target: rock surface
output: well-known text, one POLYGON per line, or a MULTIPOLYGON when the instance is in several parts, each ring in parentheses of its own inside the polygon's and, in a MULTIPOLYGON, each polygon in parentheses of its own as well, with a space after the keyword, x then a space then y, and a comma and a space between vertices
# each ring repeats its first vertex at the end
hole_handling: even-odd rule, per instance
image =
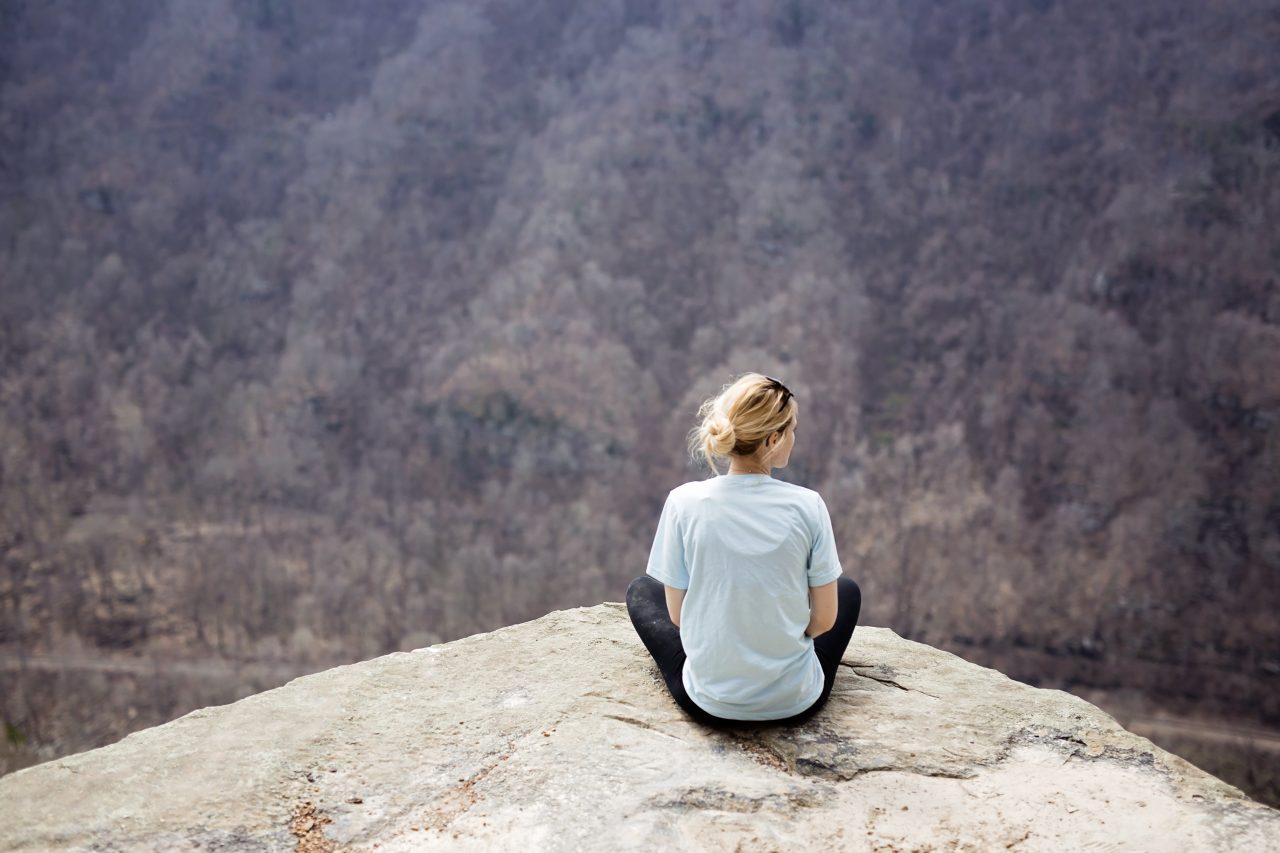
POLYGON ((1067 693, 1034 688, 882 628, 858 627, 827 708, 805 726, 712 732, 686 719, 669 697, 620 603, 549 613, 547 617, 487 634, 328 670, 228 705, 205 708, 106 746, 0 777, 0 849, 446 849, 1025 850, 1102 849, 1258 851, 1280 844, 1280 814, 1124 729, 1099 709, 1067 693))

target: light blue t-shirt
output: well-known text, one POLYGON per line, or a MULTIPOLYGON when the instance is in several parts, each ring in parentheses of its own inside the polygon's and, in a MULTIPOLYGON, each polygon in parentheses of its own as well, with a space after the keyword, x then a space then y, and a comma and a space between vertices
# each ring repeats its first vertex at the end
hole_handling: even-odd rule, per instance
POLYGON ((645 572, 666 585, 687 590, 681 612, 681 638, 686 657, 682 680, 691 700, 711 714, 728 719, 751 720, 779 719, 801 712, 817 701, 823 686, 823 673, 811 639, 804 634, 810 618, 809 588, 829 584, 842 574, 828 508, 818 492, 762 474, 728 474, 682 484, 668 493, 645 572))

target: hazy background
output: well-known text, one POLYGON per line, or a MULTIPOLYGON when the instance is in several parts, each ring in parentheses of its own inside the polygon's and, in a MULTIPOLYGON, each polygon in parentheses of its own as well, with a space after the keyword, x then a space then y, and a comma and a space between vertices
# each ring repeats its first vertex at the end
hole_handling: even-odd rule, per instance
POLYGON ((643 566, 666 490, 697 476, 682 442, 701 399, 747 369, 779 375, 799 397, 802 430, 784 478, 820 490, 831 509, 844 568, 864 589, 863 619, 1039 685, 1067 688, 1098 703, 1132 728, 1274 804, 1280 800, 1280 9, 1275 2, 970 0, 381 1, 312 0, 0 1, 0 665, 1 771, 109 742, 197 707, 229 702, 310 671, 484 631, 567 607, 618 599, 643 566))

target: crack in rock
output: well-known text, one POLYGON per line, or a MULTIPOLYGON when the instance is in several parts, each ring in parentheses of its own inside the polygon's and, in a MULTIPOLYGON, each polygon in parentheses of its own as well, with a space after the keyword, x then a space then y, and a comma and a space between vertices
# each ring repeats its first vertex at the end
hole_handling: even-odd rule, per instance
POLYGON ((857 675, 883 684, 890 685, 904 691, 920 693, 935 699, 942 698, 926 691, 904 685, 893 678, 896 673, 891 668, 881 665, 875 665, 846 663, 842 661, 840 665, 852 669, 857 675), (881 675, 876 672, 888 670, 888 675, 881 675))
POLYGON ((765 810, 789 812, 797 808, 812 808, 820 806, 829 798, 820 790, 795 790, 778 793, 758 794, 746 794, 715 786, 694 786, 683 788, 647 799, 646 805, 656 808, 686 810, 712 810, 739 813, 753 813, 765 810))
POLYGON ((611 719, 645 730, 653 732, 659 735, 679 741, 683 741, 684 739, 669 733, 645 721, 632 717, 615 714, 603 714, 601 718, 611 719))
POLYGON ((509 741, 505 752, 490 754, 484 764, 470 776, 460 779, 459 783, 438 796, 422 822, 423 828, 444 832, 454 820, 467 811, 479 801, 481 795, 474 787, 484 781, 494 770, 511 757, 516 748, 515 741, 509 741))

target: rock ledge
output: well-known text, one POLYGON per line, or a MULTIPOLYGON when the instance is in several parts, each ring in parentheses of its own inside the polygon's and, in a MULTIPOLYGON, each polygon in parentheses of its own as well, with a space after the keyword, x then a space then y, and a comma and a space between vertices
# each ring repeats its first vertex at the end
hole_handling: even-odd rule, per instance
POLYGON ((670 699, 620 603, 552 614, 487 634, 316 673, 229 705, 205 708, 106 746, 0 777, 0 849, 10 849, 481 850, 683 849, 1018 850, 1106 849, 1249 851, 1273 849, 1280 837, 1280 814, 1121 727, 1100 709, 1067 693, 1031 687, 880 627, 857 628, 828 707, 804 727, 713 732, 687 720, 670 699))

